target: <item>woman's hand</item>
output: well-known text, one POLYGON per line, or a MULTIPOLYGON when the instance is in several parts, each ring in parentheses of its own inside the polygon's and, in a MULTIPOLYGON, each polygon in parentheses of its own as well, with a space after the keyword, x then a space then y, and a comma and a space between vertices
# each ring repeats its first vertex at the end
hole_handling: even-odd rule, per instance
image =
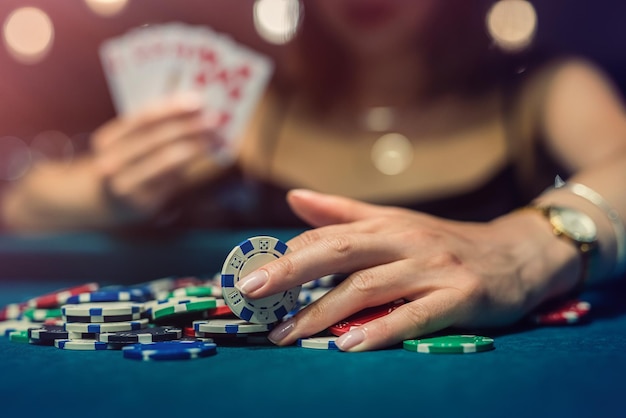
POLYGON ((92 145, 94 169, 106 192, 109 205, 114 209, 113 217, 118 221, 133 221, 147 218, 159 211, 173 196, 183 190, 189 181, 185 173, 197 160, 207 159, 211 150, 221 146, 221 142, 215 132, 217 121, 203 113, 201 99, 190 95, 184 95, 154 104, 131 116, 117 118, 106 124, 94 133, 92 145))
POLYGON ((292 252, 266 265, 239 281, 237 288, 250 298, 264 297, 331 273, 351 273, 347 279, 326 295, 271 332, 270 339, 280 345, 292 344, 297 338, 312 335, 362 309, 401 299, 408 302, 385 317, 375 320, 345 334, 336 341, 341 350, 358 351, 376 349, 452 326, 467 327, 487 327, 511 324, 544 300, 566 292, 575 286, 580 267, 575 247, 553 236, 547 221, 533 211, 519 211, 485 224, 453 222, 402 209, 370 205, 344 198, 299 190, 290 192, 289 201, 294 211, 303 219, 317 228, 304 233, 288 243, 292 252))

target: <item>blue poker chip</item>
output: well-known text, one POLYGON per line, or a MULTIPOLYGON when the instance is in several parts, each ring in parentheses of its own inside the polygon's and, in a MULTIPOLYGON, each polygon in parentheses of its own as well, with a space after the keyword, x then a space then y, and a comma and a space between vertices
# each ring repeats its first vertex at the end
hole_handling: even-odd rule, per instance
POLYGON ((107 343, 100 342, 96 340, 80 339, 81 340, 61 339, 54 340, 54 344, 57 348, 65 350, 90 351, 96 351, 107 350, 111 349, 107 343))
POLYGON ((338 350, 336 343, 338 337, 334 336, 330 336, 328 337, 315 337, 299 339, 297 342, 297 346, 304 348, 326 350, 338 350))
POLYGON ((66 323, 99 323, 120 322, 124 322, 138 320, 143 318, 142 313, 133 313, 135 314, 121 315, 112 315, 104 316, 100 315, 82 316, 64 316, 63 318, 66 323))
POLYGON ((127 315, 131 315, 140 314, 145 311, 144 304, 135 302, 99 302, 97 303, 87 303, 63 305, 61 309, 63 317, 76 316, 104 316, 127 315))
POLYGON ((224 300, 229 307, 236 316, 251 323, 266 324, 277 322, 291 311, 297 303, 301 285, 293 288, 267 297, 256 299, 249 299, 239 292, 235 285, 242 278, 266 264, 283 256, 289 251, 288 246, 276 238, 268 236, 256 236, 242 242, 232 250, 226 258, 221 271, 221 282, 224 300))
POLYGON ((144 290, 138 289, 130 289, 128 290, 100 290, 76 295, 68 297, 66 304, 76 304, 94 302, 144 302, 147 298, 144 290))
POLYGON ((146 344, 136 344, 122 348, 124 358, 136 360, 150 361, 157 360, 186 360, 207 357, 217 354, 217 346, 215 343, 199 341, 182 341, 174 341, 158 342, 146 344))
POLYGON ((258 324, 250 323, 246 321, 238 319, 210 319, 208 320, 199 320, 193 322, 193 328, 195 332, 222 334, 245 334, 265 332, 269 331, 273 328, 273 324, 258 324))
POLYGON ((109 332, 131 331, 146 328, 148 324, 148 319, 141 319, 136 321, 100 323, 66 323, 64 326, 67 331, 82 333, 97 333, 97 334, 109 332))

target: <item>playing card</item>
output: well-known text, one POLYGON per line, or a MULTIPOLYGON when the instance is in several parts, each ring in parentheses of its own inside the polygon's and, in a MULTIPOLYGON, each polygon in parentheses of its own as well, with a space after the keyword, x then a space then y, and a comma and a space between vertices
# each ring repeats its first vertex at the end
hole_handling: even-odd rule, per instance
POLYGON ((219 125, 216 131, 226 145, 218 153, 219 158, 232 158, 237 146, 237 141, 257 104, 270 78, 273 66, 268 58, 241 45, 228 36, 218 33, 207 27, 194 26, 178 23, 137 28, 122 36, 103 43, 100 54, 115 106, 119 114, 132 113, 159 99, 163 99, 176 93, 192 91, 200 95, 205 103, 205 111, 218 119, 219 125))

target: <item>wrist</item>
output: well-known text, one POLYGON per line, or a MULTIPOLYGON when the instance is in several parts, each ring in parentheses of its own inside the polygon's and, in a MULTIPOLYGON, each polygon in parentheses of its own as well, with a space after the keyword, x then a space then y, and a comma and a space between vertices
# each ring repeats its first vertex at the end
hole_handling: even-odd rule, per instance
POLYGON ((518 210, 492 221, 500 226, 505 234, 515 237, 513 253, 517 264, 516 268, 527 295, 526 309, 529 310, 552 298, 563 295, 575 289, 582 271, 582 263, 576 246, 560 238, 553 233, 551 224, 539 211, 531 210, 518 210))

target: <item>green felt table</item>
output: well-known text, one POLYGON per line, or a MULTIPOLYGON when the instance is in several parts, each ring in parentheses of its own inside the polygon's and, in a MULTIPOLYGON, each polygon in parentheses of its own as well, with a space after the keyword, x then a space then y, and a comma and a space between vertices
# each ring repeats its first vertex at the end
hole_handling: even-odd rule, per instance
MULTIPOLYGON (((626 388, 626 289, 623 282, 588 291, 584 297, 594 305, 591 322, 580 326, 540 328, 521 326, 486 333, 496 338, 495 351, 463 355, 433 355, 412 353, 399 348, 363 353, 347 353, 288 347, 219 347, 217 356, 191 361, 141 362, 124 359, 119 351, 75 352, 12 342, 0 337, 0 417, 22 416, 43 417, 128 417, 135 416, 182 417, 190 415, 205 417, 317 417, 321 416, 366 417, 416 416, 423 417, 626 417, 626 406, 623 401, 626 388)), ((91 279, 107 284, 137 281, 173 274, 201 274, 217 271, 227 252, 240 241, 261 231, 219 231, 210 233, 200 233, 154 241, 130 242, 99 235, 74 235, 22 238, 4 237, 0 239, 0 306, 22 300, 91 279)), ((270 235, 288 239, 296 231, 269 231, 270 235)))

